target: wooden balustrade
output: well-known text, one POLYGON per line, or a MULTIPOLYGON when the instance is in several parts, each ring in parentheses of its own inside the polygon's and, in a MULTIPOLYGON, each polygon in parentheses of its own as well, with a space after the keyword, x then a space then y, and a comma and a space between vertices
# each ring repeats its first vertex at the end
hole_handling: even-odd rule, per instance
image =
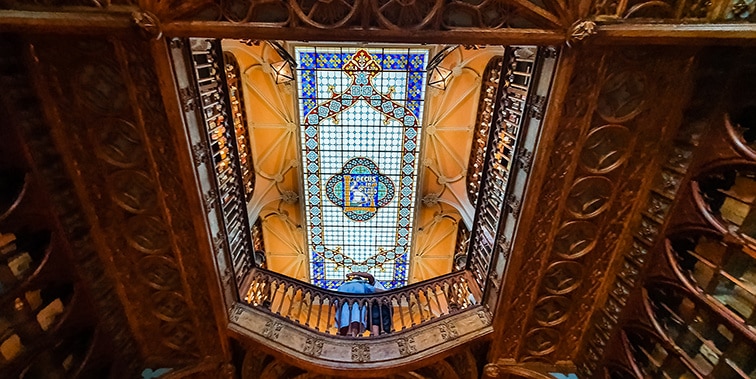
POLYGON ((472 280, 468 271, 457 272, 431 280, 388 291, 371 294, 347 294, 326 290, 264 269, 254 268, 245 283, 246 293, 243 300, 251 306, 264 310, 313 330, 327 334, 338 335, 340 330, 336 323, 339 318, 364 320, 365 330, 357 337, 369 337, 387 333, 406 330, 437 319, 460 312, 472 306, 479 304, 481 292, 472 280))

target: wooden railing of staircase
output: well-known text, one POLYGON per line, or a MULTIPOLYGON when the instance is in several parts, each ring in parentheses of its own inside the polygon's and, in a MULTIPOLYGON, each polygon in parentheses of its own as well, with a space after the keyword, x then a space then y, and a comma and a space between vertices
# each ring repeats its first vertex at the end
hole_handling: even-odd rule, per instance
POLYGON ((339 335, 338 318, 361 319, 365 322, 365 331, 356 337, 370 338, 382 334, 407 330, 444 317, 459 313, 480 303, 482 292, 477 286, 469 271, 460 271, 403 287, 372 294, 348 294, 327 290, 265 269, 255 268, 250 273, 242 288, 242 301, 250 306, 273 314, 320 333, 335 335, 339 335), (373 324, 379 329, 378 333, 371 332, 373 324))

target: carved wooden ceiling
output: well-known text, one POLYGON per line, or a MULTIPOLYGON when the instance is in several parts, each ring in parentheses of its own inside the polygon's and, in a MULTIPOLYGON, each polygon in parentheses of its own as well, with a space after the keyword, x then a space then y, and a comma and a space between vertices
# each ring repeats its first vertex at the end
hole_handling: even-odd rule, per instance
MULTIPOLYGON (((83 285, 91 291, 105 331, 123 349, 130 368, 148 361, 171 367, 191 367, 197 376, 231 377, 232 351, 225 329, 228 319, 215 276, 213 238, 205 233, 204 207, 192 173, 193 159, 180 115, 181 103, 174 85, 164 35, 268 39, 398 41, 475 44, 571 44, 563 49, 532 173, 532 184, 522 208, 519 240, 511 248, 510 275, 502 279, 492 341, 486 360, 504 365, 527 362, 549 364, 585 357, 580 369, 586 373, 601 359, 608 334, 613 333, 629 293, 646 270, 651 247, 661 243, 669 205, 676 201, 694 147, 675 137, 685 128, 683 116, 700 52, 695 48, 676 47, 650 48, 651 44, 753 43, 755 35, 753 2, 741 1, 477 1, 252 1, 242 2, 176 1, 113 2, 53 1, 4 1, 0 13, 0 30, 18 33, 12 54, 2 57, 2 77, 9 90, 2 105, 15 113, 10 123, 26 137, 30 156, 44 176, 62 227, 73 249, 83 285), (616 42, 641 46, 609 47, 616 42)), ((304 247, 294 245, 281 260, 292 262, 304 247)), ((274 214, 271 220, 284 232, 290 220, 274 214)), ((289 132, 285 127, 259 138, 275 140, 289 132)), ((454 162, 443 166, 443 176, 454 177, 454 162)), ((271 176, 286 166, 269 161, 271 176)), ((277 201, 268 202, 258 210, 276 211, 277 201)), ((727 73, 715 71, 711 78, 727 77, 727 73)), ((231 280, 221 267, 220 281, 231 280)), ((301 276, 306 270, 294 268, 290 273, 301 276)), ((282 162, 290 157, 277 151, 282 162)))

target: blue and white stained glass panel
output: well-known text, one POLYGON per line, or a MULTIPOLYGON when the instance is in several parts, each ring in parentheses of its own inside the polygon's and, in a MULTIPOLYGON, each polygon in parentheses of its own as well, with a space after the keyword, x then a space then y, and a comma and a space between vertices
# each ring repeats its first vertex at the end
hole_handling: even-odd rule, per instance
POLYGON ((302 152, 308 239, 311 253, 311 271, 313 284, 332 289, 338 286, 350 271, 369 271, 389 289, 406 284, 416 200, 418 162, 428 49, 316 47, 302 46, 295 49, 299 72, 298 81, 302 152))

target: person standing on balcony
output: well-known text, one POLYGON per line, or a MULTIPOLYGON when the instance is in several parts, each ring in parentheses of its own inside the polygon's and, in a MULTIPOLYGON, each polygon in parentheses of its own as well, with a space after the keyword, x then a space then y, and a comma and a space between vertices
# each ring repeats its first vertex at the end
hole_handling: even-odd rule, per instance
MULTIPOLYGON (((392 317, 393 310, 389 302, 378 300, 373 300, 371 304, 371 331, 372 335, 377 335, 389 333, 391 332, 392 317)), ((373 285, 376 293, 386 291, 385 287, 379 282, 374 279, 371 274, 371 285, 373 285)))
MULTIPOLYGON (((366 328, 366 320, 367 314, 365 304, 361 305, 357 300, 345 300, 336 313, 336 325, 339 329, 339 334, 355 337, 363 333, 366 328)), ((369 294, 375 292, 374 286, 370 284, 370 279, 373 278, 369 273, 357 272, 353 272, 347 275, 346 280, 336 291, 351 294, 369 294)))

